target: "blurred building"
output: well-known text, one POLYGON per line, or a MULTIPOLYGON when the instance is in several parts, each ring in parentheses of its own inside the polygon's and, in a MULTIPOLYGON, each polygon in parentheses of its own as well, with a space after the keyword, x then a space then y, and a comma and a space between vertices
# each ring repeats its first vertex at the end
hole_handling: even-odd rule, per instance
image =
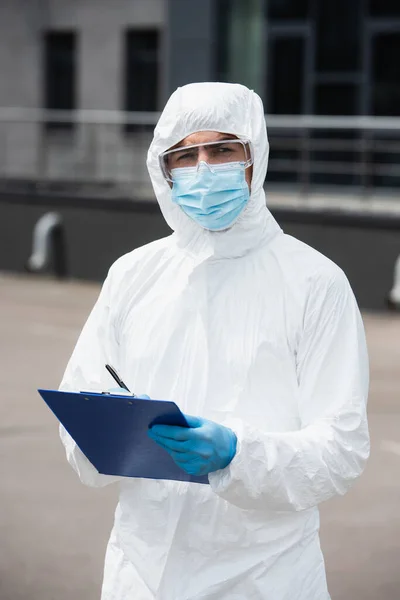
POLYGON ((222 50, 219 54, 218 73, 221 79, 239 78, 248 79, 259 90, 270 114, 366 115, 389 116, 400 116, 400 2, 396 0, 265 0, 252 0, 245 2, 230 0, 220 0, 217 4, 220 10, 220 29, 223 33, 222 50), (253 18, 253 26, 248 29, 249 34, 243 42, 243 50, 235 53, 245 12, 249 21, 253 18), (258 63, 253 62, 249 72, 248 57, 257 55, 256 48, 264 44, 265 51, 259 54, 258 63))
MULTIPOLYGON (((400 116, 400 0, 68 0, 1 0, 0 8, 0 175, 41 179, 63 176, 70 179, 130 180, 133 162, 143 168, 143 154, 155 119, 148 114, 161 110, 166 99, 177 86, 193 81, 239 81, 256 90, 263 98, 268 115, 400 116), (77 126, 75 112, 79 109, 106 111, 128 111, 136 116, 122 124, 104 113, 98 114, 92 127, 77 126), (62 112, 62 117, 48 116, 5 110, 11 107, 62 112)), ((285 125, 280 129, 270 170, 270 181, 325 183, 333 181, 352 186, 400 185, 400 175, 392 169, 400 160, 399 142, 400 132, 386 129, 379 139, 358 129, 294 130, 285 125), (315 159, 315 149, 321 162, 335 158, 340 167, 316 165, 313 174, 309 164, 315 159), (378 164, 373 174, 369 164, 378 164)), ((136 189, 144 193, 139 174, 135 178, 136 189)), ((270 121, 271 136, 276 131, 270 121)))
POLYGON ((78 108, 95 109, 138 109, 155 110, 162 102, 157 96, 161 70, 158 65, 162 58, 160 39, 165 26, 165 4, 162 0, 7 0, 1 0, 0 9, 0 106, 39 108, 71 111, 78 108), (137 94, 131 94, 132 79, 136 82, 137 94))
POLYGON ((400 2, 396 0, 201 0, 59 0, 2 0, 0 10, 0 106, 42 107, 50 109, 72 110, 77 108, 143 111, 159 110, 172 90, 183 83, 201 80, 242 81, 261 93, 269 114, 370 115, 400 116, 400 2))

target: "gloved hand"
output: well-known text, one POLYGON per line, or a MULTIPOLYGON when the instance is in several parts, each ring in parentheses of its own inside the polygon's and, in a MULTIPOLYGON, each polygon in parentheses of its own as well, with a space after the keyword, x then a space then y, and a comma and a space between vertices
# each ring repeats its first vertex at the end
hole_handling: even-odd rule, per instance
POLYGON ((236 454, 237 439, 235 433, 226 427, 209 420, 185 415, 189 428, 177 426, 163 425, 155 425, 149 429, 148 436, 152 439, 169 453, 177 465, 191 475, 200 476, 226 467, 236 454))

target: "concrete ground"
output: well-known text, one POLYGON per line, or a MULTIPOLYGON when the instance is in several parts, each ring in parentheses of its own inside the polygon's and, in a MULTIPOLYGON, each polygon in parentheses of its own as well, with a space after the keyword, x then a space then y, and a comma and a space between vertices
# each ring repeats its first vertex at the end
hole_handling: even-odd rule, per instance
MULTIPOLYGON (((94 600, 99 598, 104 551, 111 526, 116 499, 116 489, 91 490, 82 486, 66 462, 58 434, 56 421, 35 390, 39 387, 57 387, 81 327, 98 293, 98 286, 93 284, 59 283, 44 279, 0 275, 0 600, 94 600)), ((333 500, 322 507, 322 544, 325 554, 332 600, 398 600, 400 596, 400 317, 367 314, 365 318, 371 361, 371 388, 369 412, 373 452, 365 474, 346 497, 333 500)))

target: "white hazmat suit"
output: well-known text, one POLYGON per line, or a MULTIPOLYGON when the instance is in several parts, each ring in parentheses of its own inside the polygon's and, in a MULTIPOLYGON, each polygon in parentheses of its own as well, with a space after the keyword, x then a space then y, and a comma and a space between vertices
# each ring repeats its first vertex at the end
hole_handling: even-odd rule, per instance
POLYGON ((98 473, 63 429, 61 434, 69 462, 86 485, 102 486, 119 479, 120 495, 106 557, 102 600, 328 600, 324 562, 319 543, 319 503, 347 491, 362 471, 370 450, 366 413, 368 362, 363 327, 357 305, 345 275, 334 263, 303 243, 284 234, 266 207, 263 187, 268 163, 268 143, 262 102, 255 93, 237 84, 201 83, 179 88, 170 98, 156 128, 148 156, 148 169, 161 210, 174 234, 137 249, 117 260, 110 270, 98 300, 84 328, 66 370, 61 389, 70 390, 109 388, 112 384, 103 364, 112 363, 130 388, 157 398, 174 400, 184 413, 204 417, 232 428, 238 437, 237 454, 226 468, 209 474, 209 486, 183 482, 110 477, 98 473), (205 231, 171 201, 171 189, 162 174, 157 156, 190 134, 204 129, 232 134, 251 140, 255 152, 250 202, 231 229, 221 232, 205 231))

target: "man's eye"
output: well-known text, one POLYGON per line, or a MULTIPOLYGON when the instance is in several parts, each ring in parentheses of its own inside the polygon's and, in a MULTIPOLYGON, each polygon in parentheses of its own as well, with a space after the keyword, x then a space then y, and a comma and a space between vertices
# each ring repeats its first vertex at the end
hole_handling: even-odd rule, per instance
POLYGON ((184 152, 186 153, 179 154, 176 158, 177 161, 182 161, 194 159, 196 158, 196 154, 193 152, 184 152))
POLYGON ((220 153, 229 153, 234 152, 234 149, 232 147, 226 146, 218 146, 216 149, 217 152, 220 153))

